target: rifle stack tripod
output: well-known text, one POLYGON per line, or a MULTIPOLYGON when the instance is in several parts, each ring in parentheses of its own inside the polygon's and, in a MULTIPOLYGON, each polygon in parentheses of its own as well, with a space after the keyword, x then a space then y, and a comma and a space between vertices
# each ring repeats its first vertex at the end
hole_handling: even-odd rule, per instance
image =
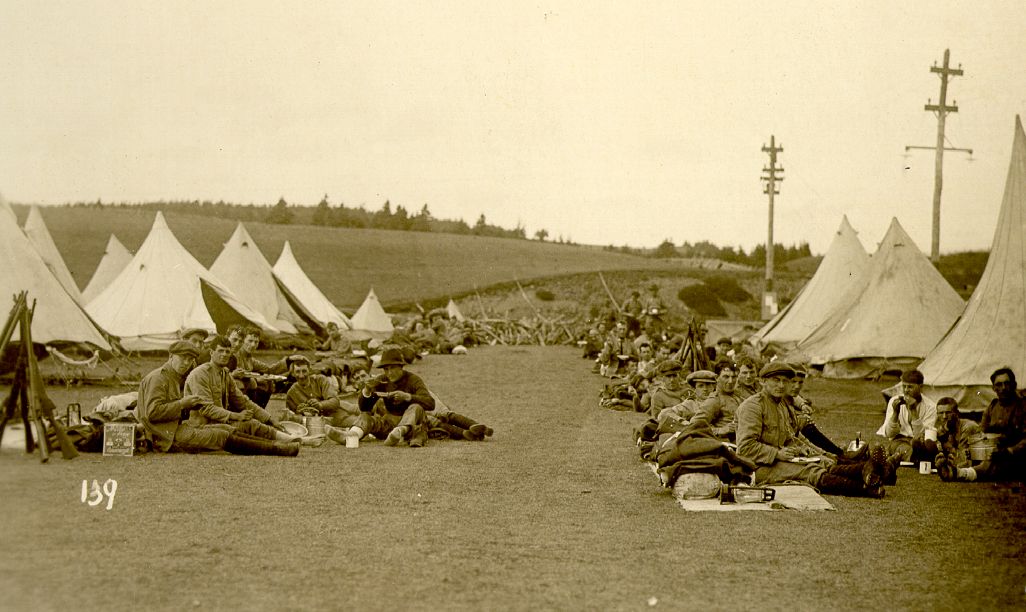
POLYGON ((13 384, 9 395, 3 403, 3 413, 0 419, 0 439, 8 422, 19 413, 25 427, 26 452, 31 453, 38 448, 42 462, 47 462, 52 451, 47 432, 52 431, 55 435, 64 459, 71 459, 77 456, 78 452, 67 436, 63 425, 54 417, 54 403, 47 397, 32 344, 31 325, 35 304, 29 306, 27 292, 22 292, 14 297, 14 305, 0 335, 0 357, 4 354, 13 336, 15 328, 20 328, 19 339, 20 346, 17 353, 13 384), (31 424, 34 424, 39 439, 34 441, 31 424))

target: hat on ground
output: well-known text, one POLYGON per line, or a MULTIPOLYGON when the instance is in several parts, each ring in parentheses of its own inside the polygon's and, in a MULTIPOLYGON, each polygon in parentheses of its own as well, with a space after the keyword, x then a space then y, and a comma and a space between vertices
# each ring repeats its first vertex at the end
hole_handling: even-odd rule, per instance
POLYGON ((389 348, 382 352, 380 361, 377 363, 377 367, 382 368, 391 365, 396 365, 405 366, 406 362, 403 357, 401 349, 393 348, 389 348))
POLYGON ((200 328, 187 328, 180 331, 179 336, 183 339, 187 338, 192 335, 202 335, 202 338, 205 339, 210 335, 207 330, 200 328))
POLYGON ((169 354, 173 355, 176 354, 196 358, 199 354, 197 349, 192 343, 181 340, 173 343, 169 348, 169 354))
POLYGON ((694 386, 698 383, 702 382, 706 383, 715 384, 717 379, 716 374, 709 370, 698 370, 691 373, 686 377, 686 381, 689 385, 694 386))
POLYGON ((762 378, 768 378, 776 376, 783 376, 787 378, 791 378, 795 376, 795 371, 792 366, 786 363, 775 361, 767 364, 760 370, 759 375, 762 378))
POLYGON ((304 355, 298 354, 294 354, 287 357, 286 360, 287 364, 290 366, 294 364, 304 364, 308 366, 312 364, 310 359, 304 355))
POLYGON ((916 384, 921 385, 924 383, 924 376, 919 370, 915 369, 903 372, 900 379, 902 383, 916 384))

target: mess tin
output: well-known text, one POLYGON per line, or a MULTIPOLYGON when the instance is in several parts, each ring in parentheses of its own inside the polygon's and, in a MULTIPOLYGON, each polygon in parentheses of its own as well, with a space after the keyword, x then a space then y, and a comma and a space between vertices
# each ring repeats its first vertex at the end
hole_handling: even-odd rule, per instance
POLYGON ((721 498, 721 502, 726 503, 733 501, 737 503, 755 503, 773 501, 775 498, 775 490, 770 488, 737 486, 726 487, 721 498))

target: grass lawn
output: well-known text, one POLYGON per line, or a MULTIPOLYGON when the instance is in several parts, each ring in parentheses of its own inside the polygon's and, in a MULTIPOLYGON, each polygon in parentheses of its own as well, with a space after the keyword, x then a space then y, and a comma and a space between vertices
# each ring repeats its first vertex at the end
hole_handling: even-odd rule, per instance
MULTIPOLYGON (((0 453, 0 507, 5 518, 0 543, 0 610, 344 609, 493 610, 787 609, 1022 609, 1026 604, 1026 497, 1021 488, 994 484, 951 484, 905 469, 884 500, 829 497, 837 512, 783 512, 684 513, 638 458, 628 432, 641 415, 606 411, 596 406, 601 379, 568 347, 481 347, 462 357, 431 356, 412 367, 450 405, 495 427, 495 438, 483 443, 433 441, 424 449, 388 448, 371 441, 354 450, 331 444, 303 451, 297 459, 219 455, 54 458, 47 464, 9 449, 0 453), (81 480, 118 480, 112 511, 80 503, 81 480)), ((818 424, 828 434, 846 442, 857 431, 870 438, 883 415, 877 384, 813 380, 806 389, 819 409, 818 424)), ((80 395, 84 407, 105 390, 86 387, 80 395)), ((71 399, 62 388, 50 391, 59 407, 71 399)))

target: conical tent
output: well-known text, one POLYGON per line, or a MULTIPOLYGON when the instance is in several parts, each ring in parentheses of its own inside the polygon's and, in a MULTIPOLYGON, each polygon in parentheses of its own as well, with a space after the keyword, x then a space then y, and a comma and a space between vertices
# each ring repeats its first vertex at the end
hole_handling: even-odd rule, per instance
POLYGON ((257 310, 278 329, 287 333, 313 333, 324 327, 293 294, 276 278, 271 266, 241 222, 240 223, 209 270, 243 301, 257 310))
MULTIPOLYGON (((0 277, 0 296, 10 300, 19 291, 27 291, 30 302, 35 300, 35 311, 32 324, 32 340, 41 344, 87 343, 106 350, 112 348, 101 331, 59 283, 29 240, 18 226, 15 217, 0 209, 0 264, 5 272, 0 277)), ((7 313, 14 302, 10 302, 5 306, 0 306, 0 312, 7 313)), ((17 329, 13 338, 18 339, 17 329)))
POLYGON ((82 303, 87 304, 112 282, 131 261, 133 256, 118 240, 115 235, 111 234, 102 257, 88 284, 82 292, 82 303))
POLYGON ((33 206, 30 210, 24 226, 24 232, 52 273, 72 298, 78 303, 82 303, 81 293, 50 234, 37 207, 33 206))
POLYGON ((273 267, 274 274, 281 283, 323 324, 334 322, 343 330, 351 329, 351 324, 349 318, 336 308, 320 290, 309 278, 299 264, 294 255, 289 242, 286 241, 279 257, 273 267))
POLYGON ((392 333, 394 330, 390 317, 385 312, 372 288, 362 304, 351 319, 352 329, 362 331, 392 333))
POLYGON ((1026 138, 1021 121, 1017 115, 1010 163, 1001 207, 987 265, 958 322, 920 365, 930 395, 954 395, 965 408, 983 408, 992 396, 989 376, 998 368, 1011 367, 1020 381, 1026 380, 1026 211, 1026 138))
POLYGON ((792 348, 811 333, 831 315, 848 304, 865 286, 870 258, 845 216, 827 252, 813 276, 790 304, 780 312, 754 335, 755 339, 767 345, 771 344, 786 350, 792 348))
POLYGON ((878 375, 885 371, 907 368, 919 363, 955 322, 965 303, 919 249, 894 218, 871 262, 865 287, 849 306, 835 313, 800 343, 789 359, 807 359, 812 365, 823 365, 825 377, 854 378, 878 375))
POLYGON ((119 337, 125 349, 140 351, 165 349, 178 338, 177 333, 184 328, 201 328, 210 332, 224 332, 232 324, 254 325, 269 334, 279 334, 278 330, 260 314, 237 297, 219 280, 202 266, 175 238, 162 214, 158 212, 150 232, 132 260, 111 284, 87 305, 87 309, 100 325, 119 337))
POLYGON ((460 322, 467 320, 452 298, 450 298, 448 303, 446 307, 447 316, 460 322))

